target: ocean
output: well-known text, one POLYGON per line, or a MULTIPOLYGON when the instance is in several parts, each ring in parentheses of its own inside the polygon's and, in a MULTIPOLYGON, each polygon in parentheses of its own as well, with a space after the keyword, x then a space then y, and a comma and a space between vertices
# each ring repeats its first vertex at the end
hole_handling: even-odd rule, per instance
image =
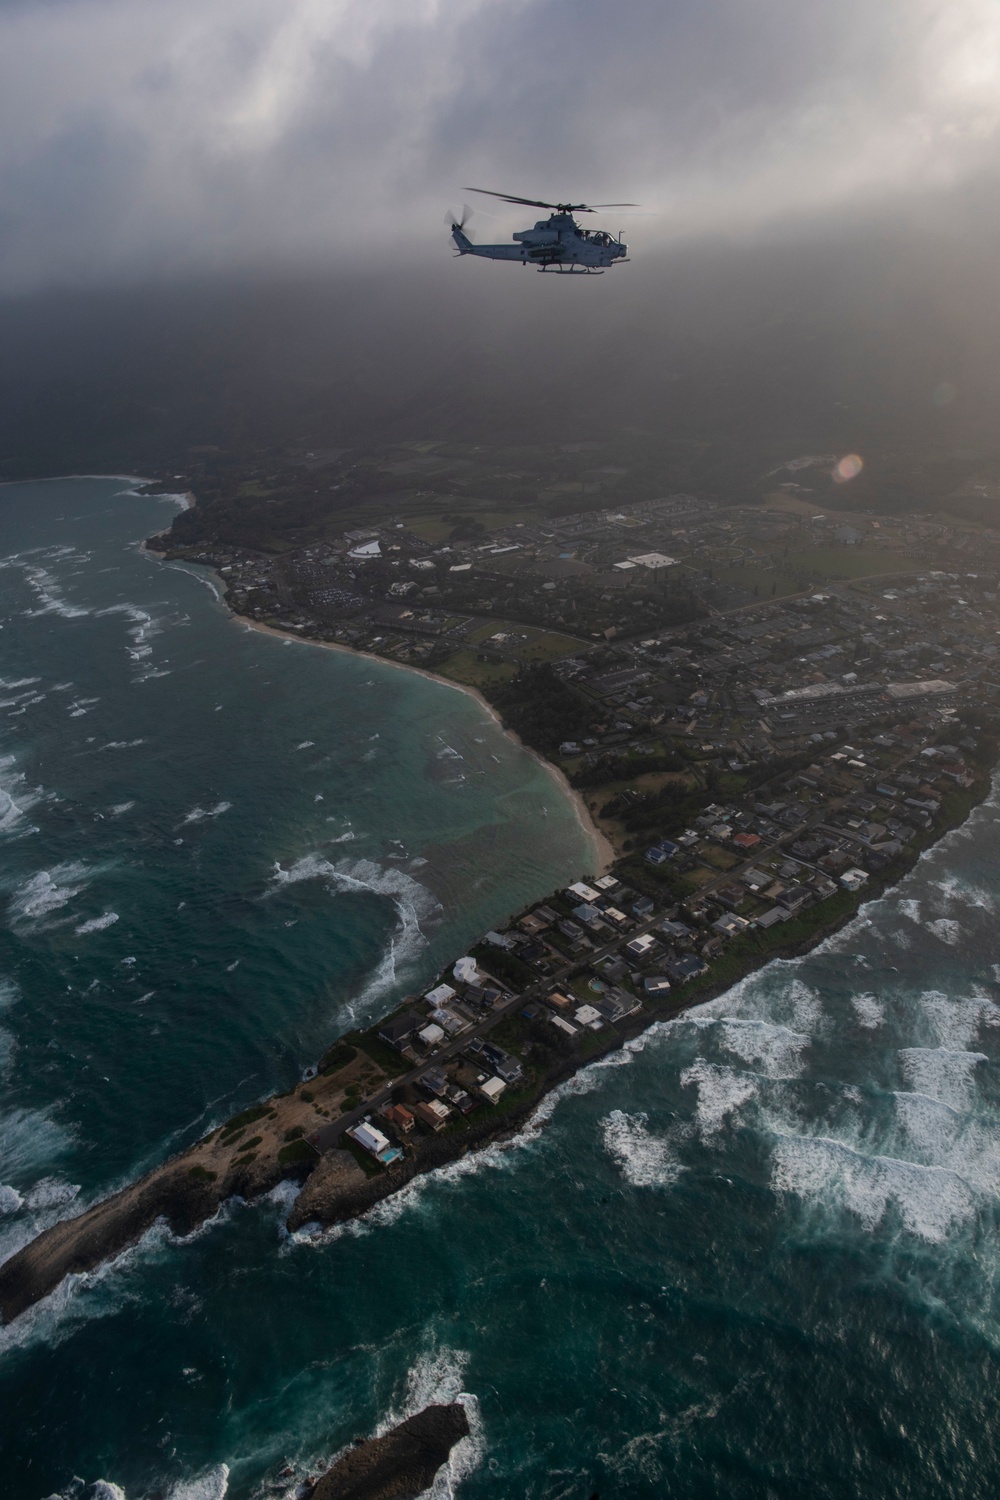
MULTIPOLYGON (((291 1187, 256 1205, 230 1203, 185 1243, 156 1228, 115 1264, 69 1283, 0 1334, 0 1461, 5 1496, 264 1500, 343 1447, 429 1402, 462 1396, 473 1427, 434 1486, 435 1499, 642 1497, 979 1497, 1000 1486, 995 1400, 1000 1033, 998 799, 995 795, 894 889, 808 958, 778 963, 578 1075, 542 1104, 529 1131, 419 1181, 357 1223, 289 1237, 282 1227, 291 1187)), ((588 870, 592 853, 568 797, 469 697, 412 674, 248 630, 228 616, 207 576, 147 557, 138 541, 170 521, 169 502, 135 496, 124 481, 88 478, 0 488, 0 776, 0 1254, 172 1153, 248 1102, 291 1083, 341 1029, 380 1012, 522 903, 588 870)))

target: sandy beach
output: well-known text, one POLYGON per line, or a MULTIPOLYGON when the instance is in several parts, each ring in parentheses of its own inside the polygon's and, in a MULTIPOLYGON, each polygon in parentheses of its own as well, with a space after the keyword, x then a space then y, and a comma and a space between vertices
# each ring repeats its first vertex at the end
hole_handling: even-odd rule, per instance
MULTIPOLYGON (((473 698, 508 737, 541 765, 557 784, 561 794, 568 796, 572 802, 576 815, 592 846, 595 864, 592 875, 604 874, 610 868, 616 857, 613 845, 595 825, 582 795, 573 788, 562 771, 538 752, 525 744, 515 732, 505 726, 496 710, 478 690, 422 668, 394 661, 335 642, 318 641, 310 637, 250 620, 230 609, 231 617, 247 628, 287 640, 370 660, 382 666, 417 674, 473 698)), ((215 575, 221 598, 225 602, 225 587, 215 575)))

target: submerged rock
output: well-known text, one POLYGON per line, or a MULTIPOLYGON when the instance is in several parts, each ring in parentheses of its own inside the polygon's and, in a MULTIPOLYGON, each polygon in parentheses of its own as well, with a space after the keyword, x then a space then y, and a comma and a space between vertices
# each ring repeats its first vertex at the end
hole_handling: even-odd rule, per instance
POLYGON ((347 1451, 319 1480, 313 1492, 313 1500, 412 1500, 429 1487, 438 1471, 447 1460, 454 1445, 470 1433, 465 1408, 458 1402, 447 1405, 432 1405, 401 1423, 382 1436, 371 1439, 347 1451))

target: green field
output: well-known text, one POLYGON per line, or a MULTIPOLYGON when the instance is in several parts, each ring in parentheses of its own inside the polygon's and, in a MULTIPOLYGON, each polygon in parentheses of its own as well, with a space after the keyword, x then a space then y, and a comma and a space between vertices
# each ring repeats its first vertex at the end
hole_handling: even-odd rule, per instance
POLYGON ((508 681, 514 676, 516 669, 512 663, 483 662, 477 659, 477 653, 471 649, 457 652, 434 669, 441 674, 463 684, 480 689, 508 681))

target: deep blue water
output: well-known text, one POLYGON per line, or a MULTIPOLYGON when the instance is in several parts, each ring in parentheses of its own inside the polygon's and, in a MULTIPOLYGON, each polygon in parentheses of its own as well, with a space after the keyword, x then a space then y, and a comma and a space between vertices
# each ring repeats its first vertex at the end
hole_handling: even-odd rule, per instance
MULTIPOLYGON (((436 1493, 478 1497, 891 1497, 992 1496, 1000 1484, 997 1431, 998 947, 998 805, 994 799, 822 952, 768 970, 578 1077, 542 1108, 532 1132, 418 1183, 361 1222, 308 1239, 283 1235, 281 1201, 228 1207, 184 1246, 157 1230, 114 1266, 63 1289, 0 1336, 0 1434, 5 1495, 32 1500, 101 1478, 129 1496, 266 1496, 285 1461, 305 1466, 431 1399, 464 1393, 475 1427, 436 1493)), ((1 489, 4 604, 0 746, 11 806, 1 834, 6 989, 0 1242, 10 1250, 31 1229, 114 1186, 241 1104, 289 1081, 350 1016, 372 1013, 518 904, 588 867, 584 838, 549 776, 507 742, 469 699, 407 674, 242 630, 196 578, 143 557, 132 543, 170 513, 106 480, 1 489)))

